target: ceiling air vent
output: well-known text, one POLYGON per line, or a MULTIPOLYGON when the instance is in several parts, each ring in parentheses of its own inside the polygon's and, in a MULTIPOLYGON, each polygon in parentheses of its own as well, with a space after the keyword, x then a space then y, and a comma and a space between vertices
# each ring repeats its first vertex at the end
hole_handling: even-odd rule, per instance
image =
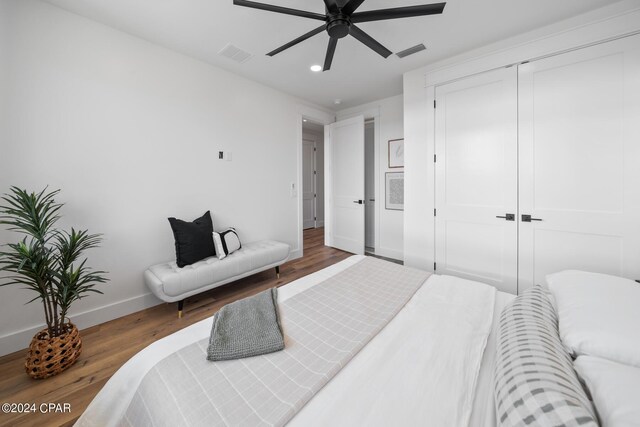
POLYGON ((222 50, 218 52, 221 55, 234 61, 239 63, 243 63, 250 59, 253 55, 237 47, 232 44, 227 44, 222 50))
POLYGON ((396 54, 399 58, 403 58, 421 51, 426 50, 426 49, 425 45, 421 43, 422 44, 419 44, 404 50, 396 53, 396 54))

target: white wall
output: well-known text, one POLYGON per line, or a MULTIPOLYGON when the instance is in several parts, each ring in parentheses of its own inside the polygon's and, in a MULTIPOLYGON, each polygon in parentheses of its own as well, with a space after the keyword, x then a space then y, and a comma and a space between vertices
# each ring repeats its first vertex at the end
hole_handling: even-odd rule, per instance
POLYGON ((427 92, 424 87, 424 75, 420 72, 405 73, 403 85, 404 89, 405 169, 405 175, 404 248, 404 259, 405 265, 432 271, 435 257, 433 244, 434 232, 433 214, 434 204, 434 171, 433 167, 434 145, 427 142, 428 131, 433 129, 433 109, 427 102, 427 92))
POLYGON ((385 181, 385 173, 392 171, 401 171, 401 169, 388 169, 388 141, 392 139, 399 139, 404 137, 403 120, 403 99, 402 94, 363 105, 339 111, 337 115, 337 120, 341 120, 361 114, 367 118, 375 116, 377 137, 375 141, 378 145, 376 150, 378 165, 376 201, 377 205, 376 227, 378 228, 376 247, 376 254, 396 259, 403 260, 403 215, 403 211, 385 209, 385 195, 384 191, 385 181))
MULTIPOLYGON (((26 0, 2 0, 2 15, 10 22, 1 26, 0 46, 9 43, 8 56, 0 56, 6 75, 0 75, 0 88, 6 88, 0 106, 5 120, 0 133, 2 166, 0 192, 6 192, 10 184, 37 191, 45 186, 63 189, 58 201, 66 203, 60 226, 85 228, 106 235, 103 246, 89 254, 92 266, 109 271, 110 283, 101 287, 105 295, 92 295, 74 305, 70 317, 83 328, 159 303, 144 286, 142 272, 149 266, 175 257, 173 237, 166 217, 173 216, 190 220, 211 209, 216 227, 236 226, 242 240, 277 239, 298 247, 298 199, 290 197, 290 184, 298 181, 297 164, 301 100, 38 1, 26 0), (232 151, 232 162, 216 159, 218 150, 232 151)), ((16 287, 1 287, 0 292, 0 355, 26 347, 35 330, 43 326, 42 308, 36 303, 23 306, 33 295, 16 287)), ((18 236, 1 230, 0 243, 18 240, 18 236)))
MULTIPOLYGON (((7 81, 6 76, 7 67, 3 64, 7 64, 8 58, 7 59, 8 35, 8 24, 9 20, 8 7, 8 3, 0 0, 0 148, 4 147, 6 139, 5 133, 6 129, 7 110, 8 106, 6 101, 7 97, 6 86, 7 81)), ((0 150, 0 184, 6 182, 7 162, 7 156, 3 155, 3 150, 0 150)), ((0 229, 0 242, 3 242, 2 235, 3 232, 0 229)))
POLYGON ((460 55, 404 74, 403 92, 404 100, 405 159, 404 259, 406 265, 432 271, 434 259, 434 162, 434 112, 433 103, 436 86, 445 82, 497 68, 557 53, 635 32, 640 31, 640 9, 636 0, 625 0, 591 12, 460 55))

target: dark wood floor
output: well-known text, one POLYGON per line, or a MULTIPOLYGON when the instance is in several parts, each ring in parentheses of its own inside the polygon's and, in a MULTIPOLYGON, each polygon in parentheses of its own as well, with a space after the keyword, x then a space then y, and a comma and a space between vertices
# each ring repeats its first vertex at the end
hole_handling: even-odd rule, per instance
POLYGON ((281 286, 347 258, 350 254, 324 245, 324 228, 304 230, 304 257, 284 264, 281 268, 281 277, 277 280, 273 269, 251 276, 191 298, 186 301, 184 318, 178 319, 176 304, 163 304, 81 331, 83 342, 83 352, 78 362, 66 372, 45 380, 31 380, 23 369, 25 351, 20 351, 0 358, 0 402, 34 403, 38 406, 42 403, 71 403, 71 413, 46 414, 0 414, 0 426, 47 426, 72 425, 115 371, 134 355, 149 344, 174 332, 212 315, 225 304, 275 286, 281 286))

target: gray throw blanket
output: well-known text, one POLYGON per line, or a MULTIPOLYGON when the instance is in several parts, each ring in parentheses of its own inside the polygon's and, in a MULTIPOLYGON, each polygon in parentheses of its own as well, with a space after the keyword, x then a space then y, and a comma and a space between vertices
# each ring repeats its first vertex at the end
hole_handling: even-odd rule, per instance
POLYGON ((206 358, 211 361, 231 360, 255 356, 270 353, 284 349, 284 341, 277 306, 277 288, 274 287, 253 296, 228 304, 215 314, 206 358))

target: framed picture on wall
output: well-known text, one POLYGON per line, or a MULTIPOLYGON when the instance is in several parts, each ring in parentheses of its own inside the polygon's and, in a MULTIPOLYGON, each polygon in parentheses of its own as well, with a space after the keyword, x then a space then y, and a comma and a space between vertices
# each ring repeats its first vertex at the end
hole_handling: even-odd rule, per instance
POLYGON ((388 140, 388 168, 404 168, 404 139, 397 139, 393 140, 388 140))
POLYGON ((384 175, 386 176, 385 191, 385 208, 388 210, 404 210, 404 172, 388 172, 384 175))

